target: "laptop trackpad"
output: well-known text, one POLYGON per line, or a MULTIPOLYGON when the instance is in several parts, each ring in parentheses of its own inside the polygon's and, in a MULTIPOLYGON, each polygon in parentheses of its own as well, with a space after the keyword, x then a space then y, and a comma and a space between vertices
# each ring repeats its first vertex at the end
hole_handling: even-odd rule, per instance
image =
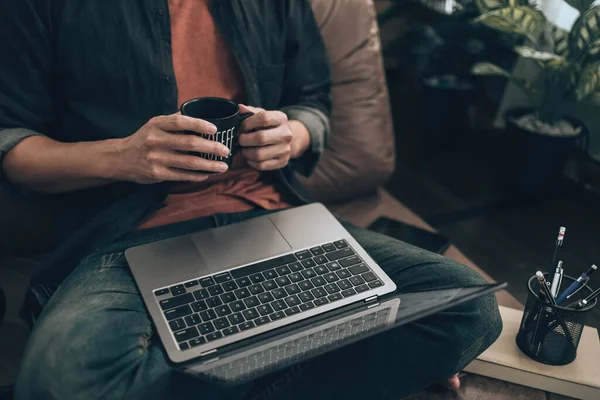
POLYGON ((209 230, 192 235, 192 240, 208 267, 210 273, 227 269, 261 260, 291 251, 290 246, 268 218, 257 218, 240 223, 209 230))

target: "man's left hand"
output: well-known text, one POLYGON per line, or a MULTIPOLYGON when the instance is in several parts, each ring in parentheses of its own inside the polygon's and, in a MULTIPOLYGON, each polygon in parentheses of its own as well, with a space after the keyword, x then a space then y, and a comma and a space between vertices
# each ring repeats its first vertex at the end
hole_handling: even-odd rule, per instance
POLYGON ((239 138, 239 143, 243 148, 242 153, 246 159, 249 166, 260 171, 276 170, 285 167, 291 159, 299 158, 310 146, 310 136, 304 124, 298 121, 289 121, 286 114, 280 111, 269 111, 259 108, 240 105, 241 113, 253 112, 255 115, 244 121, 242 125, 242 133, 239 138))

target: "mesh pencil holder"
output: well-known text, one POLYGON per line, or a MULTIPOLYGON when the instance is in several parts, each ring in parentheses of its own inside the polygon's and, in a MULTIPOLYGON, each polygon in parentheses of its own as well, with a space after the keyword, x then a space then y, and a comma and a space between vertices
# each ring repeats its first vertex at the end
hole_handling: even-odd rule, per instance
MULTIPOLYGON (((519 331, 516 338, 516 342, 521 351, 538 362, 551 365, 563 365, 571 363, 577 357, 577 349, 589 311, 596 305, 598 299, 594 299, 591 303, 580 309, 565 308, 565 306, 588 296, 592 291, 587 285, 571 298, 567 300, 560 306, 552 306, 540 298, 541 286, 535 275, 528 282, 528 296, 519 331)), ((561 287, 566 289, 575 279, 565 275, 561 287)))

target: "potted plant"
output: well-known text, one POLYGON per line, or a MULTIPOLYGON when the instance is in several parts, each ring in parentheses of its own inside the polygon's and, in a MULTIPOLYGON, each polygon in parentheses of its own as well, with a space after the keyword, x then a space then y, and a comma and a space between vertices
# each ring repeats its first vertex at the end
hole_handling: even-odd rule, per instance
POLYGON ((600 5, 593 6, 594 0, 564 0, 571 6, 578 10, 580 14, 569 32, 559 29, 548 22, 542 12, 524 0, 474 0, 481 13, 474 22, 502 32, 518 35, 525 39, 526 45, 520 45, 513 48, 518 55, 535 63, 539 68, 539 74, 530 77, 516 76, 491 63, 476 63, 471 72, 476 75, 501 76, 510 80, 528 96, 532 107, 509 110, 505 116, 507 127, 507 148, 503 155, 505 171, 512 171, 512 179, 521 191, 531 193, 550 188, 555 180, 561 176, 570 151, 578 139, 587 134, 587 128, 582 122, 566 113, 566 106, 591 101, 600 104, 600 5))

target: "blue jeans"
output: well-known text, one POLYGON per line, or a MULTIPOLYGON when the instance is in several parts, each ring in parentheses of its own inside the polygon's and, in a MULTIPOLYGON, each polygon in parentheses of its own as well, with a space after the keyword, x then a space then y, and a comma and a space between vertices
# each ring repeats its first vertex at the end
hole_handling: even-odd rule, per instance
MULTIPOLYGON (((378 335, 314 359, 303 365, 238 387, 226 388, 192 378, 175 370, 168 362, 123 255, 123 249, 139 244, 209 228, 238 222, 262 214, 254 211, 240 214, 220 214, 210 217, 135 233, 88 257, 61 285, 39 318, 28 344, 17 384, 16 399, 227 399, 384 399, 398 400, 458 372, 496 340, 501 330, 501 322, 495 297, 489 296, 472 301, 411 324, 378 335)), ((346 224, 346 228, 396 283, 400 293, 419 291, 451 286, 471 286, 485 283, 483 279, 471 269, 438 255, 427 252, 391 238, 346 224)))

